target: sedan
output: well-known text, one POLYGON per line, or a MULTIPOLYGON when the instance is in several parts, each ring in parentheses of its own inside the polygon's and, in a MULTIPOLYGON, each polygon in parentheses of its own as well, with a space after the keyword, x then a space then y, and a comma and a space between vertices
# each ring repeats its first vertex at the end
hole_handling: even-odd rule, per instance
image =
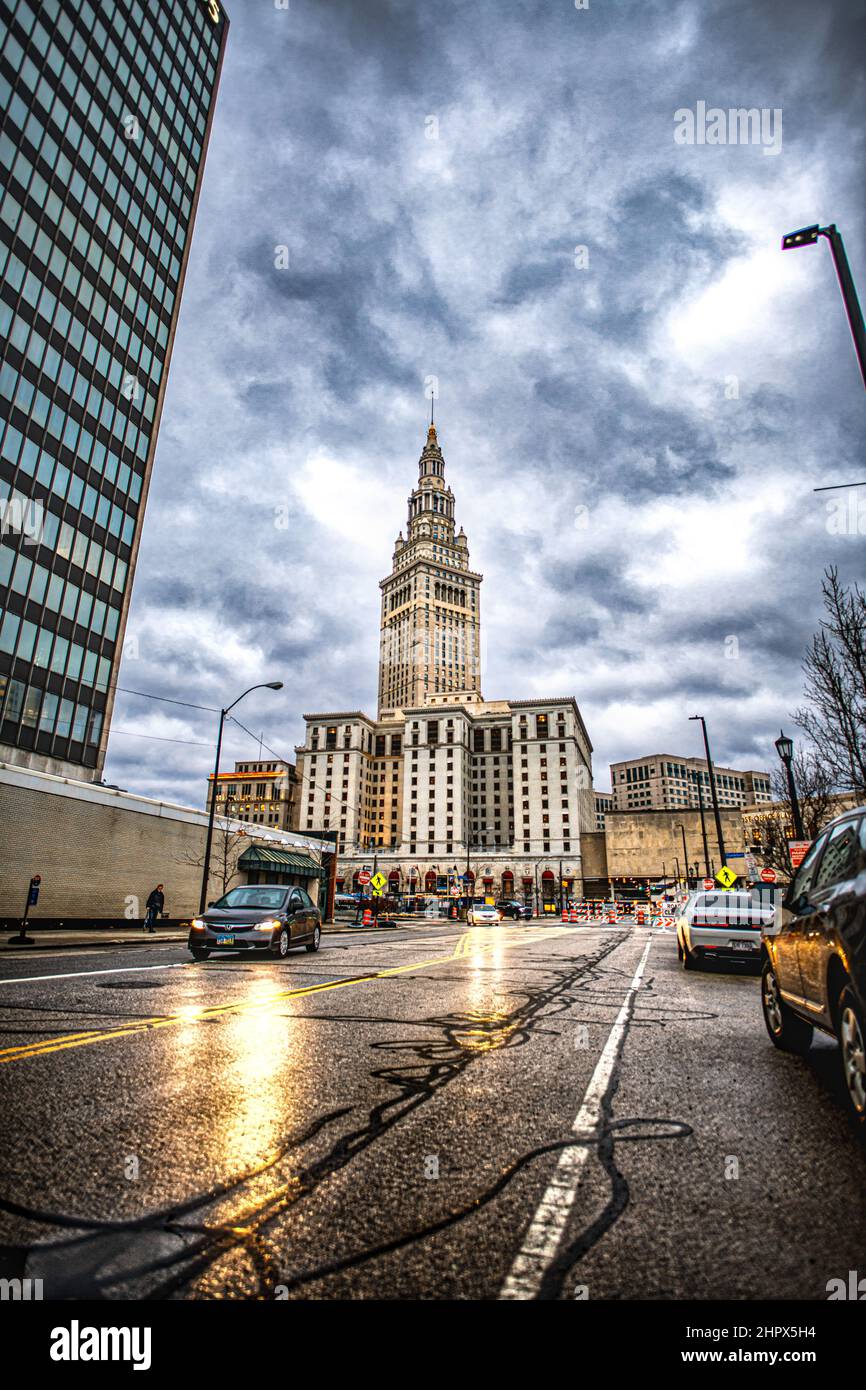
POLYGON ((714 891, 691 893, 676 922, 677 952, 685 970, 693 970, 705 963, 722 960, 759 964, 761 949, 761 929, 772 926, 775 916, 773 907, 755 902, 749 892, 714 891))
POLYGON ((762 944, 762 1005, 766 1028, 776 1048, 803 1054, 810 1047, 815 1027, 838 1040, 842 1074, 850 1110, 858 1123, 866 1129, 866 806, 838 816, 816 839, 795 874, 783 901, 782 924, 777 934, 766 934, 762 944))
POLYGON ((502 917, 510 918, 516 920, 531 920, 533 916, 533 907, 515 900, 505 900, 495 904, 502 917))
POLYGON ((467 924, 475 926, 497 925, 501 920, 501 914, 495 906, 483 904, 474 904, 467 909, 467 924))
POLYGON ((214 952, 238 952, 259 951, 285 958, 294 947, 305 946, 308 952, 318 952, 321 935, 321 914, 301 887, 278 885, 244 885, 232 889, 209 907, 207 912, 192 921, 187 945, 195 960, 205 960, 214 952))

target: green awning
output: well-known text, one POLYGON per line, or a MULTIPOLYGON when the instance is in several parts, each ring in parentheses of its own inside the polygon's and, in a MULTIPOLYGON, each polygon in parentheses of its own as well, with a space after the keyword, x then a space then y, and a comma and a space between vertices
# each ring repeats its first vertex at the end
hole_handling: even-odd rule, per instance
POLYGON ((244 850, 237 863, 242 872, 251 870, 289 872, 310 877, 318 876, 322 867, 309 856, 303 853, 285 849, 260 846, 252 846, 244 850))

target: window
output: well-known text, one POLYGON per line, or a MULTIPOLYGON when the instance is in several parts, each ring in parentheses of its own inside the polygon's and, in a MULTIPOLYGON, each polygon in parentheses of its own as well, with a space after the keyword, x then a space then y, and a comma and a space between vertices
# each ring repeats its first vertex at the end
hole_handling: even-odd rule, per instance
POLYGON ((853 819, 841 823, 832 830, 812 885, 812 891, 815 892, 845 880, 848 876, 856 872, 856 866, 859 853, 859 820, 853 819))

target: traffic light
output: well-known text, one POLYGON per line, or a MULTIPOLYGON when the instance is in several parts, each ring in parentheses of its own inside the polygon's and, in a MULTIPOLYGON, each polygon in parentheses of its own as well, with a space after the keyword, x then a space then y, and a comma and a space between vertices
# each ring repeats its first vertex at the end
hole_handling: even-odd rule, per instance
POLYGON ((782 249, 794 249, 804 245, 816 244, 820 230, 820 224, 815 225, 801 229, 785 235, 782 239, 782 249))

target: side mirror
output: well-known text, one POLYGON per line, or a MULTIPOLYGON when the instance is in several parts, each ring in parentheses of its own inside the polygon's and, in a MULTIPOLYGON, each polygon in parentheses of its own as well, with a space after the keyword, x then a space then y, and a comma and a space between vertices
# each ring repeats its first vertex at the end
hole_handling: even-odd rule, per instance
POLYGON ((213 902, 209 902, 211 903, 208 903, 208 910, 212 909, 215 905, 213 902))

